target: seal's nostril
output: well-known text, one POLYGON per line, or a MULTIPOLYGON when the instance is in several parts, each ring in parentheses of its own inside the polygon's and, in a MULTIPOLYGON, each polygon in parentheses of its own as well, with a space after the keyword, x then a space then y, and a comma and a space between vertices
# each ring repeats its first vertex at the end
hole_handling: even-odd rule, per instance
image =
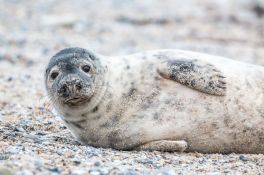
POLYGON ((60 94, 64 97, 67 97, 69 94, 67 89, 67 85, 65 84, 64 84, 59 88, 58 93, 60 94))
POLYGON ((75 87, 76 85, 76 90, 81 90, 82 88, 82 86, 80 82, 76 83, 75 87))

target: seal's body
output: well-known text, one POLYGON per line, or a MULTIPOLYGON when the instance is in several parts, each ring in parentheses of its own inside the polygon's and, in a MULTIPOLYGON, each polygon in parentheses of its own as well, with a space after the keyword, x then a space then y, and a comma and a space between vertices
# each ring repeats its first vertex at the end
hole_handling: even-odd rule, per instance
MULTIPOLYGON (((107 57, 96 55, 86 50, 78 48, 70 48, 60 52, 52 58, 46 73, 46 86, 49 94, 54 102, 55 107, 77 139, 86 144, 99 147, 109 147, 124 150, 134 150, 187 151, 197 151, 207 153, 219 152, 226 153, 232 152, 255 153, 264 153, 264 87, 264 68, 219 57, 197 53, 177 50, 156 50, 127 56, 107 57), (92 72, 84 72, 92 79, 87 79, 82 75, 78 78, 89 82, 90 86, 81 92, 72 91, 70 95, 70 103, 65 102, 65 98, 57 98, 61 83, 67 81, 65 77, 76 75, 80 68, 70 61, 74 60, 77 62, 84 59, 89 61, 92 72), (49 80, 54 66, 58 66, 59 76, 53 82, 49 80), (68 65, 69 70, 66 74, 61 64, 68 65), (81 94, 86 94, 85 101, 78 100, 81 94), (69 65, 75 65, 76 71, 69 65)), ((76 85, 76 79, 70 82, 76 85)))

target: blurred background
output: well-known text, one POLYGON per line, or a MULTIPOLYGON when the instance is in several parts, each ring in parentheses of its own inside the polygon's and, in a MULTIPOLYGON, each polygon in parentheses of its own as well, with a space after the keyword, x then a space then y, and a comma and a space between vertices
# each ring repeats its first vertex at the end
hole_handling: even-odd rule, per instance
POLYGON ((264 172, 264 157, 260 155, 242 157, 235 154, 227 155, 175 154, 147 153, 131 153, 115 152, 111 150, 100 149, 79 146, 59 117, 55 117, 52 113, 52 106, 47 97, 44 86, 44 71, 47 63, 53 54, 66 47, 83 47, 104 55, 122 55, 154 49, 182 49, 212 54, 260 65, 264 65, 264 0, 99 0, 0 0, 0 161, 0 171, 2 166, 20 174, 44 174, 65 172, 67 175, 73 169, 83 167, 86 173, 91 167, 107 173, 113 171, 124 172, 131 169, 136 171, 149 172, 166 166, 174 170, 190 174, 190 171, 209 172, 218 172, 234 174, 242 174, 237 172, 256 174, 260 171, 264 172), (253 161, 243 161, 249 159, 253 161), (95 162, 99 160, 99 164, 95 162))
POLYGON ((142 51, 149 49, 176 48, 203 52, 228 57, 239 60, 264 65, 264 0, 180 0, 104 0, 100 1, 96 0, 66 0, 62 1, 56 0, 0 0, 0 59, 7 59, 12 62, 21 61, 29 61, 31 65, 37 62, 42 61, 46 62, 54 53, 63 48, 71 46, 77 46, 91 49, 101 54, 110 55, 119 55, 142 51))

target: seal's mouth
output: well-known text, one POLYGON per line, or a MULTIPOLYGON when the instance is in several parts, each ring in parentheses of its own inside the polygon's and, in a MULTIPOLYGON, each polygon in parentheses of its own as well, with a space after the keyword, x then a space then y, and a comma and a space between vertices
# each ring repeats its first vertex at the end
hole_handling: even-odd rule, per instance
POLYGON ((87 97, 81 97, 83 96, 79 97, 73 97, 65 99, 64 104, 71 105, 72 106, 76 106, 81 105, 89 101, 91 99, 87 97))

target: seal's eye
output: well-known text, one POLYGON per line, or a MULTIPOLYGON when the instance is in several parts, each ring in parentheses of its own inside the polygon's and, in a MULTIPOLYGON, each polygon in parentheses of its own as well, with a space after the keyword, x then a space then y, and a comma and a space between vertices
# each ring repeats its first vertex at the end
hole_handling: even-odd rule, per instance
POLYGON ((59 73, 57 72, 52 72, 50 76, 52 80, 55 80, 59 73))
POLYGON ((82 68, 83 71, 87 73, 90 71, 90 66, 88 65, 83 65, 82 68))

